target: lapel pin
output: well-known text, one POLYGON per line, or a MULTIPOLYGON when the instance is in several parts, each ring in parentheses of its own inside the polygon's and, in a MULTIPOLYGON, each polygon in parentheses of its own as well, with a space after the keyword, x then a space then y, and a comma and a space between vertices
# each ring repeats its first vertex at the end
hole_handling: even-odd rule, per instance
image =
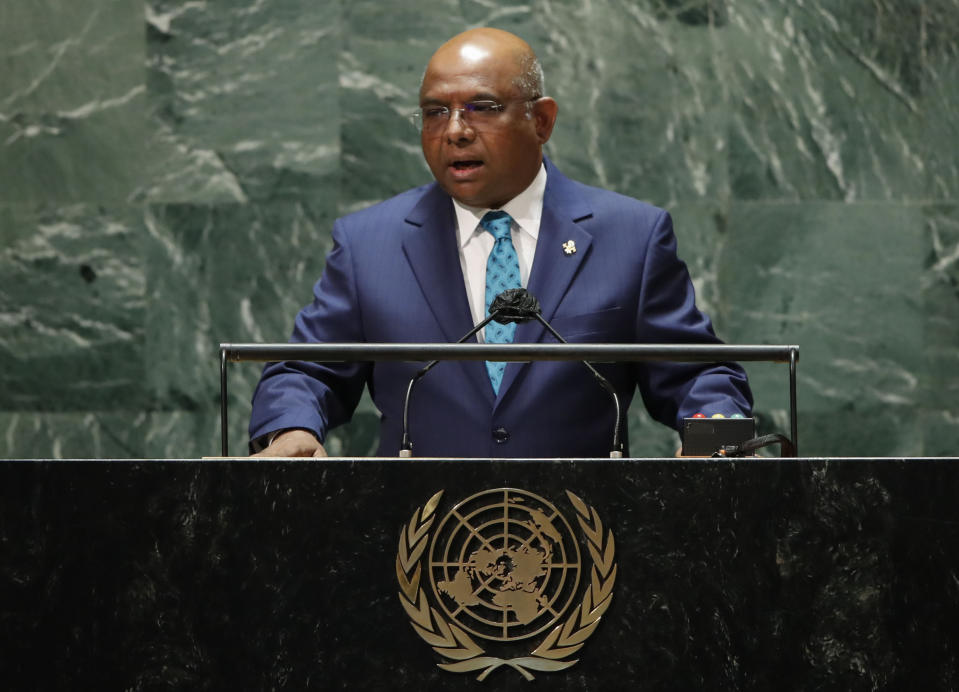
POLYGON ((575 243, 572 239, 565 241, 562 246, 563 250, 566 255, 571 255, 576 253, 576 248, 575 243))

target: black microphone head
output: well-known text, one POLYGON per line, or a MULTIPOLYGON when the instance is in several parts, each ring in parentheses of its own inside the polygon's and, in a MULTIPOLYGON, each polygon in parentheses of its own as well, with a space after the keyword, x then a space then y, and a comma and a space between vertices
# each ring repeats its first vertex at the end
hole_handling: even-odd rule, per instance
POLYGON ((503 324, 524 322, 533 318, 541 312, 541 307, 537 299, 524 288, 506 289, 492 301, 488 313, 493 316, 494 321, 503 324))

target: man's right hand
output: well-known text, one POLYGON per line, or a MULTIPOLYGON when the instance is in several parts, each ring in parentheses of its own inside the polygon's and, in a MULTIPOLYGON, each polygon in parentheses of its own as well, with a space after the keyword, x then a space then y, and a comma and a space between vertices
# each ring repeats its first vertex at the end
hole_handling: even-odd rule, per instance
POLYGON ((275 437, 270 445, 259 452, 250 456, 257 457, 326 457, 327 453, 321 444, 313 434, 304 430, 294 429, 282 432, 275 437))

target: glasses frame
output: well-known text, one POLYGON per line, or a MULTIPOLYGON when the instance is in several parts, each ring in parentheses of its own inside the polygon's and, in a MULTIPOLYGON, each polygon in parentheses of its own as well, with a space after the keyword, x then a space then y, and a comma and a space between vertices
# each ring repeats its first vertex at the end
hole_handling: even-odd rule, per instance
POLYGON ((454 112, 458 112, 463 122, 472 129, 483 129, 484 125, 477 126, 482 120, 471 119, 470 114, 491 112, 497 116, 502 115, 505 111, 508 103, 515 102, 532 103, 543 97, 537 96, 531 98, 521 99, 512 99, 502 102, 491 99, 481 99, 469 102, 462 107, 451 108, 447 106, 432 106, 422 107, 410 114, 409 119, 416 130, 421 133, 432 133, 432 126, 427 128, 423 108, 436 109, 434 116, 440 118, 434 122, 443 125, 437 128, 436 132, 441 132, 447 128, 452 118, 454 112), (491 106, 490 111, 477 111, 478 106, 491 106))

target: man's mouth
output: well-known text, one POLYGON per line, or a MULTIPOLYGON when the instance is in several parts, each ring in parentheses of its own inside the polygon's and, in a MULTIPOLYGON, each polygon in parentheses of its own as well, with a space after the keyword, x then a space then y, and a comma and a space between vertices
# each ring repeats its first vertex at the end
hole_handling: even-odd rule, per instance
POLYGON ((477 160, 465 160, 461 161, 456 161, 451 163, 450 166, 454 172, 462 173, 466 173, 474 171, 481 167, 483 165, 481 161, 477 160))

